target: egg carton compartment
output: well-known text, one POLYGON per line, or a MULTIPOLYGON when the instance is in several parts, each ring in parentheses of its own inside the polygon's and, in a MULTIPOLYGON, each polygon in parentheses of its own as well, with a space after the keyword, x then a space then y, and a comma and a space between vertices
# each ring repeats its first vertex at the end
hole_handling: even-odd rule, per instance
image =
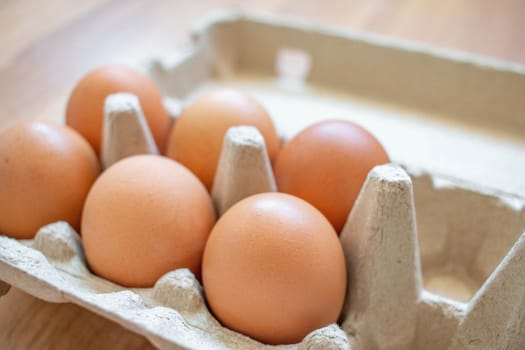
MULTIPOLYGON (((347 262, 349 286, 340 325, 332 324, 311 333, 299 344, 274 347, 286 349, 421 349, 431 347, 437 349, 460 349, 466 344, 484 345, 488 348, 519 348, 523 346, 525 311, 525 270, 522 263, 525 250, 525 234, 520 238, 517 232, 525 227, 525 202, 512 197, 496 196, 472 191, 451 180, 412 171, 413 179, 399 166, 391 164, 377 167, 370 172, 366 182, 341 234, 341 240, 347 262), (472 298, 468 294, 465 303, 445 296, 463 289, 466 281, 459 278, 447 284, 433 283, 440 296, 423 287, 420 262, 429 261, 430 268, 442 266, 444 260, 457 270, 469 268, 478 272, 482 285, 472 298), (495 229, 475 215, 456 217, 463 214, 461 210, 470 209, 500 223, 495 229), (476 246, 457 234, 467 229, 482 242, 476 246), (446 245, 435 242, 444 241, 461 248, 460 258, 454 259, 446 245), (422 257, 420 261, 415 210, 416 206, 422 209, 418 217, 422 257), (416 195, 413 194, 412 180, 416 185, 416 195), (492 332, 479 332, 487 327, 492 332), (517 239, 512 250, 504 256, 517 239)), ((67 223, 59 222, 43 227, 33 240, 21 241, 0 236, 0 266, 3 280, 49 302, 73 302, 145 336, 160 349, 181 348, 225 348, 244 349, 268 347, 247 337, 222 327, 207 309, 201 286, 188 269, 179 269, 168 273, 158 280, 153 288, 126 289, 91 274, 86 265, 79 236, 67 223)), ((254 127, 241 126, 230 129, 226 134, 212 195, 219 214, 241 199, 255 193, 275 191, 275 183, 263 138, 254 127)), ((144 118, 137 104, 131 111, 120 99, 133 101, 133 96, 117 95, 107 99, 106 123, 112 122, 114 114, 132 115, 139 121, 144 118)), ((149 135, 146 127, 138 134, 131 127, 123 138, 145 139, 149 135)), ((123 118, 112 125, 136 125, 123 118)))
MULTIPOLYGON (((451 210, 480 205, 503 221, 514 221, 523 228, 525 224, 525 211, 507 198, 476 193, 452 183, 447 186, 436 186, 437 179, 427 174, 413 175, 418 194, 414 197, 411 178, 397 165, 376 166, 371 172, 340 237, 346 257, 349 280, 348 295, 339 325, 333 324, 312 332, 300 344, 277 346, 264 345, 221 326, 206 307, 201 285, 188 269, 179 269, 168 273, 159 279, 153 288, 127 289, 93 275, 86 266, 79 236, 67 223, 59 222, 41 228, 34 240, 22 241, 0 236, 0 271, 3 281, 51 303, 72 302, 112 320, 133 331, 143 335, 160 349, 186 348, 191 349, 248 349, 271 348, 294 349, 460 349, 494 349, 498 348, 519 349, 524 346, 525 292, 523 258, 525 251, 525 235, 520 236, 512 229, 494 230, 481 237, 481 247, 489 247, 492 241, 517 242, 469 302, 464 303, 432 293, 423 288, 417 235, 414 198, 420 201, 416 204, 423 209, 417 218, 421 228, 421 246, 428 244, 429 238, 444 235, 454 237, 457 230, 466 225, 474 232, 480 232, 485 225, 475 217, 467 218, 457 227, 454 218, 444 213, 440 223, 433 222, 436 199, 442 196, 458 199, 449 203, 451 210)), ((246 159, 243 155, 259 152, 263 154, 262 161, 250 168, 254 174, 269 165, 261 137, 253 137, 255 129, 241 127, 228 131, 217 177, 227 175, 232 164, 242 165, 246 159), (238 154, 228 159, 227 154, 238 154)), ((216 203, 227 203, 234 197, 251 194, 252 188, 231 183, 214 193, 216 203), (236 191, 227 190, 236 186, 236 191)), ((481 248, 475 254, 481 266, 489 265, 510 247, 501 244, 491 248, 490 254, 481 248)), ((422 259, 433 257, 422 249, 422 259)))
MULTIPOLYGON (((192 46, 183 54, 154 60, 143 67, 160 85, 166 97, 166 105, 172 116, 201 91, 223 85, 241 88, 255 95, 269 110, 285 139, 319 118, 334 117, 355 120, 379 136, 396 164, 376 167, 370 174, 341 234, 349 277, 348 294, 340 322, 312 332, 299 344, 274 347, 286 349, 522 349, 525 345, 525 235, 525 180, 514 170, 525 167, 523 112, 525 108, 525 70, 521 67, 356 33, 347 33, 269 17, 229 12, 210 18, 196 29, 192 46)), ((10 284, 48 302, 73 302, 145 336, 160 349, 185 348, 274 348, 222 327, 208 311, 199 282, 186 268, 173 271, 160 278, 152 289, 126 289, 91 274, 86 266, 79 237, 67 223, 55 223, 41 228, 34 240, 20 241, 0 235, 0 296, 7 292, 10 284)), ((219 214, 249 194, 275 190, 275 184, 261 135, 250 127, 231 128, 226 136, 212 194, 219 214)), ((144 125, 142 112, 131 94, 117 94, 106 100, 103 158, 104 167, 129 154, 158 153, 144 125), (133 147, 122 149, 118 146, 132 140, 133 147)))

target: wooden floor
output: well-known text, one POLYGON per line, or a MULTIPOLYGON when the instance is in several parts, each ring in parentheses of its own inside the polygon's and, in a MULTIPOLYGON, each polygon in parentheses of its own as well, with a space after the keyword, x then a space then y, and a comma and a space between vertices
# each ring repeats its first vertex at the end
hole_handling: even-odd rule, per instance
MULTIPOLYGON (((100 64, 109 63, 137 63, 152 56, 175 50, 186 42, 192 23, 214 10, 222 8, 241 8, 307 19, 315 22, 370 31, 387 35, 421 41, 435 45, 481 54, 525 64, 525 0, 453 0, 431 1, 412 0, 326 1, 302 0, 174 0, 170 1, 104 0, 0 0, 0 128, 16 120, 37 118, 50 119, 62 119, 68 92, 81 75, 100 64)), ((0 349, 147 349, 151 347, 145 340, 101 318, 72 305, 52 305, 37 300, 17 290, 12 290, 0 300, 0 349)))

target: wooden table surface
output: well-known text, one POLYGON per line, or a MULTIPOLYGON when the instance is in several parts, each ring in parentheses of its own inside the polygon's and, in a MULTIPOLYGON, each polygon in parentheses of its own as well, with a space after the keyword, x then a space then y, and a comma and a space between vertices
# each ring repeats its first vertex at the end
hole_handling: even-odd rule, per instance
MULTIPOLYGON (((50 119, 62 119, 67 94, 79 77, 92 68, 105 63, 125 63, 132 64, 143 61, 149 57, 175 50, 187 41, 192 23, 214 10, 227 7, 247 9, 307 19, 315 22, 370 31, 387 35, 421 41, 435 45, 481 54, 525 64, 525 0, 454 0, 432 1, 409 0, 329 1, 301 0, 203 0, 199 1, 185 0, 162 1, 112 0, 0 0, 0 128, 16 120, 37 118, 50 119)), ((0 300, 0 349, 148 349, 152 347, 146 340, 102 318, 73 305, 54 305, 37 300, 21 291, 13 289, 0 300)))

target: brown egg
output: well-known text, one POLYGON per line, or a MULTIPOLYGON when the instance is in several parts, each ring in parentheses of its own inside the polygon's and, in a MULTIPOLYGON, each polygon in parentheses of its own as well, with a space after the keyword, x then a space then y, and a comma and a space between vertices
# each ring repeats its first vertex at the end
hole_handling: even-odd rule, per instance
POLYGON ((331 120, 312 125, 298 134, 283 147, 275 163, 275 172, 276 180, 279 191, 295 195, 307 201, 321 211, 329 220, 339 234, 344 225, 369 171, 375 166, 389 162, 388 156, 384 149, 377 139, 365 129, 349 121, 331 120))
POLYGON ((144 75, 130 68, 114 65, 109 65, 98 68, 85 75, 76 85, 69 98, 66 110, 66 123, 75 129, 86 138, 98 154, 100 153, 104 103, 106 97, 110 94, 121 92, 127 92, 135 94, 138 98, 146 119, 159 150, 164 149, 171 122, 164 108, 161 93, 150 79, 144 75))
POLYGON ((204 244, 215 222, 215 213, 210 196, 202 184, 189 170, 172 160, 164 157, 149 155, 129 157, 114 164, 99 177, 89 194, 84 209, 82 221, 82 239, 87 260, 91 269, 98 275, 124 286, 133 287, 151 287, 163 274, 178 268, 188 268, 199 278, 204 244))
POLYGON ((221 153, 224 136, 227 130, 233 126, 247 125, 258 128, 265 140, 269 157, 272 161, 278 152, 279 144, 279 139, 272 121, 265 109, 253 98, 239 91, 225 89, 213 91, 200 97, 185 109, 177 120, 171 132, 166 153, 168 157, 175 159, 193 171, 210 191, 212 186, 218 161, 221 153))
POLYGON ((286 344, 299 342, 311 331, 337 321, 343 305, 346 287, 346 272, 344 255, 337 234, 323 215, 311 205, 296 197, 279 193, 263 193, 246 198, 229 209, 219 220, 213 230, 206 246, 203 261, 203 284, 208 303, 214 314, 223 325, 267 344, 286 344))
POLYGON ((78 230, 84 201, 100 170, 97 158, 89 144, 74 130, 65 126, 49 122, 34 121, 17 123, 0 133, 0 233, 20 239, 33 238, 41 226, 60 220, 66 221, 78 230))

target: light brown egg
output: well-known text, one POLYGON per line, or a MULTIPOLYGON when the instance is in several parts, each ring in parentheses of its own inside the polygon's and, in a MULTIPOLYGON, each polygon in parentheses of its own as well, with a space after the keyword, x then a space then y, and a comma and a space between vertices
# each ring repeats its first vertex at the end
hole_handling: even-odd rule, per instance
POLYGON ((95 153, 86 141, 72 129, 56 123, 37 121, 17 123, 0 133, 0 233, 20 239, 31 239, 42 226, 60 220, 66 221, 78 230, 80 225, 81 214, 85 199, 100 170, 95 153))
POLYGON ((274 159, 278 151, 279 145, 279 139, 272 121, 270 117, 262 105, 249 95, 235 90, 221 89, 201 96, 186 108, 176 122, 171 131, 166 152, 167 156, 180 162, 194 172, 209 190, 212 186, 226 131, 233 126, 247 125, 256 127, 264 137, 270 161, 274 159))
POLYGON ((371 133, 354 123, 340 120, 331 120, 315 124, 305 129, 288 142, 280 152, 276 161, 274 170, 279 191, 295 195, 305 200, 317 208, 329 219, 336 231, 340 233, 369 172, 375 166, 389 162, 389 157, 380 143, 371 133))
POLYGON ((76 85, 69 98, 66 110, 66 123, 75 129, 86 138, 98 154, 100 153, 104 103, 106 97, 111 94, 121 92, 127 92, 135 94, 138 98, 146 119, 159 150, 164 150, 171 122, 164 108, 160 91, 148 77, 128 67, 113 65, 98 68, 85 75, 76 85))
POLYGON ((297 197, 278 193, 263 193, 246 198, 229 209, 219 220, 213 230, 206 246, 203 261, 203 282, 206 298, 214 314, 223 325, 267 344, 286 344, 299 342, 311 331, 337 321, 343 305, 346 287, 346 272, 344 255, 337 234, 323 215, 311 205, 297 197))
POLYGON ((163 274, 178 268, 189 268, 198 278, 200 274, 201 261, 205 243, 215 221, 215 213, 210 196, 198 179, 187 169, 173 160, 160 156, 142 155, 129 157, 114 164, 101 175, 94 185, 87 198, 82 219, 82 239, 87 260, 91 269, 98 275, 124 286, 133 287, 151 287, 163 274))

